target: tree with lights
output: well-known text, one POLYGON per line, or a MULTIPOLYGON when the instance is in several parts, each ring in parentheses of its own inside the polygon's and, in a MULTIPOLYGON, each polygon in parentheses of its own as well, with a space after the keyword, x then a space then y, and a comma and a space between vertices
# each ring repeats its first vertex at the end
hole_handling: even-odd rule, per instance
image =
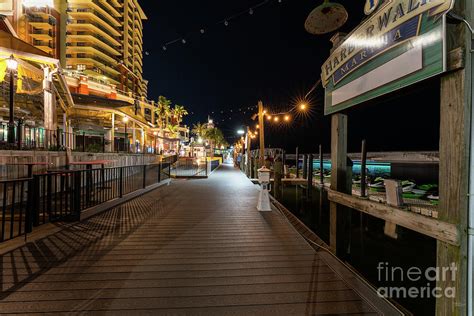
POLYGON ((186 110, 184 106, 176 104, 173 109, 172 112, 174 117, 175 117, 177 124, 178 125, 180 125, 183 120, 184 116, 185 116, 189 114, 187 110, 186 110))

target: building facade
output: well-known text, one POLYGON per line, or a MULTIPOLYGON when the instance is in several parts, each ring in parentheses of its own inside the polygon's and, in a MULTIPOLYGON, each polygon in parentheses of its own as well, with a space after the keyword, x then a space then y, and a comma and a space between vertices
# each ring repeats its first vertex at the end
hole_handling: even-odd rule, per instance
POLYGON ((138 97, 144 96, 146 90, 143 78, 143 21, 146 17, 137 0, 114 0, 110 1, 100 0, 69 0, 68 5, 69 20, 67 26, 67 42, 66 69, 79 74, 83 74, 98 82, 115 85, 120 92, 131 93, 138 97))

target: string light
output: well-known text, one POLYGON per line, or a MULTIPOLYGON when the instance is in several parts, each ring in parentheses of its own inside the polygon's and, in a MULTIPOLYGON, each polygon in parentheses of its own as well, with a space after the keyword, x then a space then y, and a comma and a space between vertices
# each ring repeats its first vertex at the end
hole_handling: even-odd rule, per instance
MULTIPOLYGON (((220 22, 214 24, 217 25, 222 24, 226 27, 230 26, 230 22, 244 16, 245 15, 250 16, 254 15, 256 9, 264 6, 274 2, 281 4, 284 0, 264 0, 245 10, 243 10, 224 19, 220 20, 220 22)), ((186 42, 183 38, 178 38, 165 43, 162 46, 164 51, 168 50, 165 47, 176 43, 181 41, 184 45, 186 42)), ((195 33, 199 33, 202 35, 206 33, 206 29, 202 28, 197 31, 187 33, 185 37, 189 37, 195 33)))
POLYGON ((284 119, 287 123, 290 119, 290 116, 289 115, 285 115, 284 119))

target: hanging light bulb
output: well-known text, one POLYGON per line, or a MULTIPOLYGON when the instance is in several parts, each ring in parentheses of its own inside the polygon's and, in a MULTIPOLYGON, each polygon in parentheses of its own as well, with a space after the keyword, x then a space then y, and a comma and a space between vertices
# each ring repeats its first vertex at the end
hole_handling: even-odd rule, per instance
POLYGON ((287 123, 290 119, 290 116, 289 115, 285 115, 284 119, 287 123))
POLYGON ((205 29, 202 28, 200 31, 201 34, 204 34, 205 33, 205 29))
POLYGON ((186 39, 183 38, 182 41, 183 44, 186 44, 187 43, 186 39))
POLYGON ((274 117, 274 122, 279 122, 279 117, 277 116, 274 117))
POLYGON ((254 11, 253 8, 250 8, 249 13, 251 15, 253 15, 254 11))
POLYGON ((168 47, 164 46, 161 48, 165 51, 168 49, 166 48, 168 47))
POLYGON ((229 25, 229 22, 226 20, 225 19, 224 24, 226 27, 229 25))

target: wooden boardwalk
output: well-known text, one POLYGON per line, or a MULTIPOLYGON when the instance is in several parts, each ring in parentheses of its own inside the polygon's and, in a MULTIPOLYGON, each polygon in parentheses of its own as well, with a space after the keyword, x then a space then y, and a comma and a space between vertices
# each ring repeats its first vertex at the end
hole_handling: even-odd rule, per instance
POLYGON ((384 300, 380 299, 351 273, 324 251, 317 252, 300 237, 278 212, 260 214, 255 208, 258 191, 239 171, 224 165, 207 180, 176 180, 169 186, 157 190, 79 224, 67 226, 61 231, 1 254, 0 267, 0 314, 12 314, 43 313, 133 315, 137 314, 162 315, 302 315, 325 314, 381 314, 394 315, 399 312, 384 300))

